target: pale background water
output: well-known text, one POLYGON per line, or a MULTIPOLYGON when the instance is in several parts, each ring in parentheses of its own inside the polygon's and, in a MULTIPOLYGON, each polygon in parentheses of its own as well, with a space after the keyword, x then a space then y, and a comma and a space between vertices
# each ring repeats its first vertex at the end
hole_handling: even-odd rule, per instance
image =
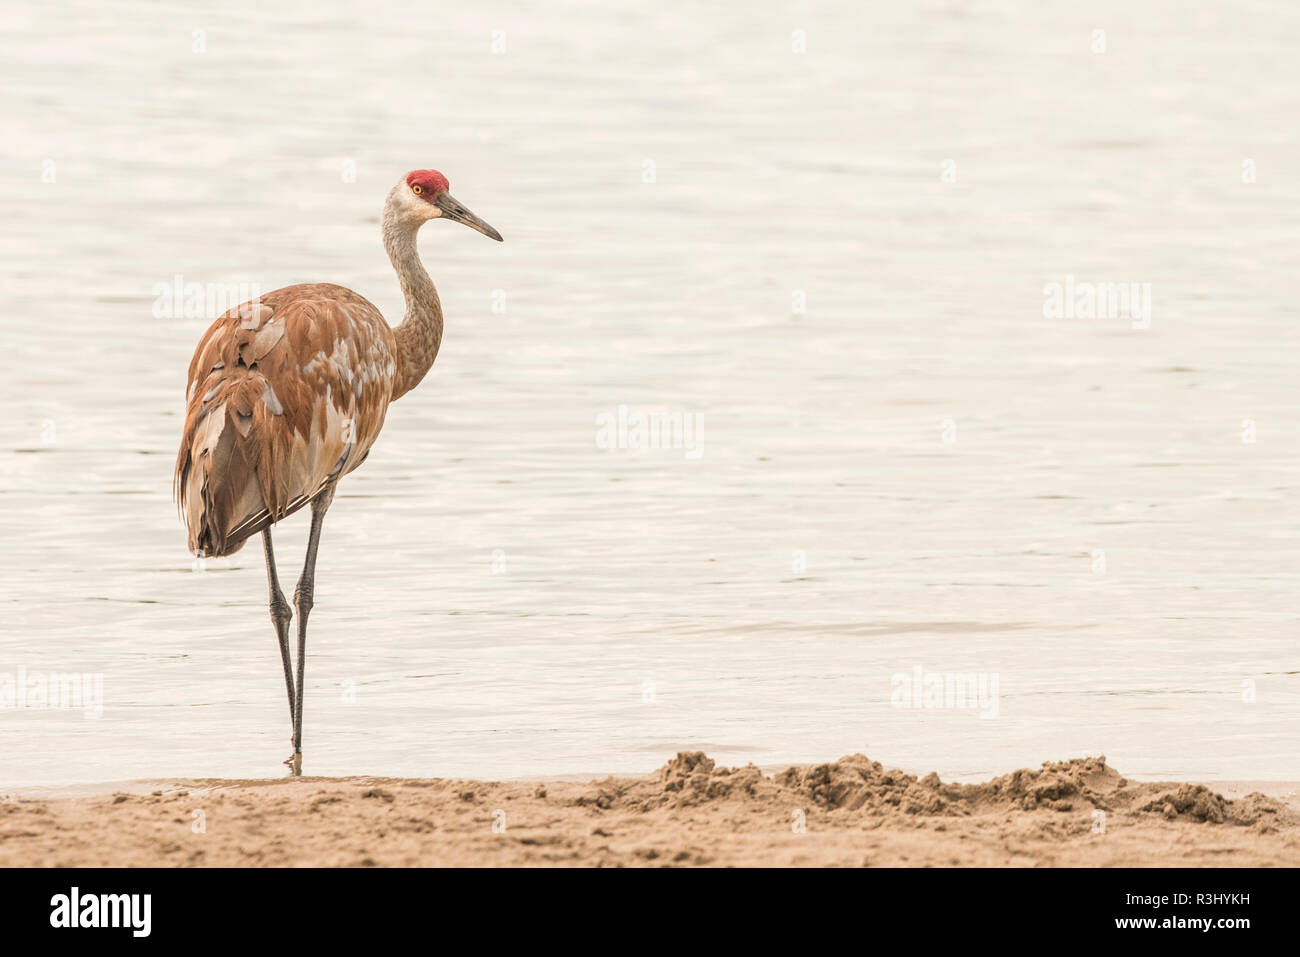
MULTIPOLYGON (((196 574, 170 495, 187 363, 206 320, 154 318, 154 284, 171 282, 344 283, 399 318, 401 294, 379 243, 378 217, 387 188, 411 167, 443 169, 457 197, 503 232, 504 246, 449 223, 430 223, 420 241, 449 317, 442 353, 426 383, 394 407, 371 459, 345 482, 326 523, 310 634, 305 733, 307 773, 510 777, 651 770, 677 749, 704 749, 724 763, 819 761, 860 750, 890 765, 966 778, 1093 752, 1134 776, 1300 779, 1298 458, 1296 244, 1300 215, 1300 7, 1293 3, 1030 3, 565 4, 28 2, 5 4, 0 54, 3 110, 0 409, 0 669, 103 673, 104 716, 32 708, 0 710, 0 788, 176 775, 280 776, 290 728, 258 543, 196 574), (703 452, 599 449, 595 416, 620 406, 703 415, 703 452), (999 713, 891 708, 891 676, 917 667, 998 675, 999 713), (1154 320, 1043 318, 1044 285, 1077 280, 1152 283, 1154 320)), ((277 534, 285 591, 295 580, 307 524, 300 513, 277 534)))

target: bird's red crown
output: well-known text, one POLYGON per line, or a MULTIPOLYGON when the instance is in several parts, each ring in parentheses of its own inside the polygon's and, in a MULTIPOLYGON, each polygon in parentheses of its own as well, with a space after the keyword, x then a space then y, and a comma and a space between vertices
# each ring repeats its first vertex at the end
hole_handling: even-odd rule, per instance
POLYGON ((421 196, 431 203, 435 197, 449 189, 449 183, 447 179, 441 172, 431 169, 411 171, 406 178, 406 182, 417 195, 421 196))

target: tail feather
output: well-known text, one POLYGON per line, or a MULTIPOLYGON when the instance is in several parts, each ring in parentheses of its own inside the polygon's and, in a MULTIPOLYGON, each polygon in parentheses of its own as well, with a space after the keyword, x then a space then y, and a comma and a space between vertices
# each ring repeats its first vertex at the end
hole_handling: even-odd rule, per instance
POLYGON ((191 552, 201 557, 218 557, 233 554, 256 529, 243 528, 235 530, 245 517, 264 509, 257 479, 257 443, 246 441, 247 435, 241 435, 239 410, 229 401, 214 405, 186 434, 179 453, 176 476, 179 505, 188 529, 188 545, 191 552))

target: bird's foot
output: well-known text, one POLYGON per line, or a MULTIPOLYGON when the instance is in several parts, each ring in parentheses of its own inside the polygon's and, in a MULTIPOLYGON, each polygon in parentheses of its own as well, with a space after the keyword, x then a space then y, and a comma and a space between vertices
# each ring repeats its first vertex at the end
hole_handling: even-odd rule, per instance
POLYGON ((290 768, 290 776, 301 776, 301 772, 302 755, 301 751, 296 751, 292 756, 284 761, 284 764, 290 768))

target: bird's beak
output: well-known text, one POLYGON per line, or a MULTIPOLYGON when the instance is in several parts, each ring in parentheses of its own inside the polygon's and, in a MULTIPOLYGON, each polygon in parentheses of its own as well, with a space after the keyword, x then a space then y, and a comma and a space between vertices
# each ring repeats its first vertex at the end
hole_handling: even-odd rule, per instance
POLYGON ((447 192, 443 192, 435 199, 434 203, 442 212, 442 217, 464 224, 477 231, 497 241, 503 241, 501 235, 493 227, 477 216, 456 200, 447 192))

